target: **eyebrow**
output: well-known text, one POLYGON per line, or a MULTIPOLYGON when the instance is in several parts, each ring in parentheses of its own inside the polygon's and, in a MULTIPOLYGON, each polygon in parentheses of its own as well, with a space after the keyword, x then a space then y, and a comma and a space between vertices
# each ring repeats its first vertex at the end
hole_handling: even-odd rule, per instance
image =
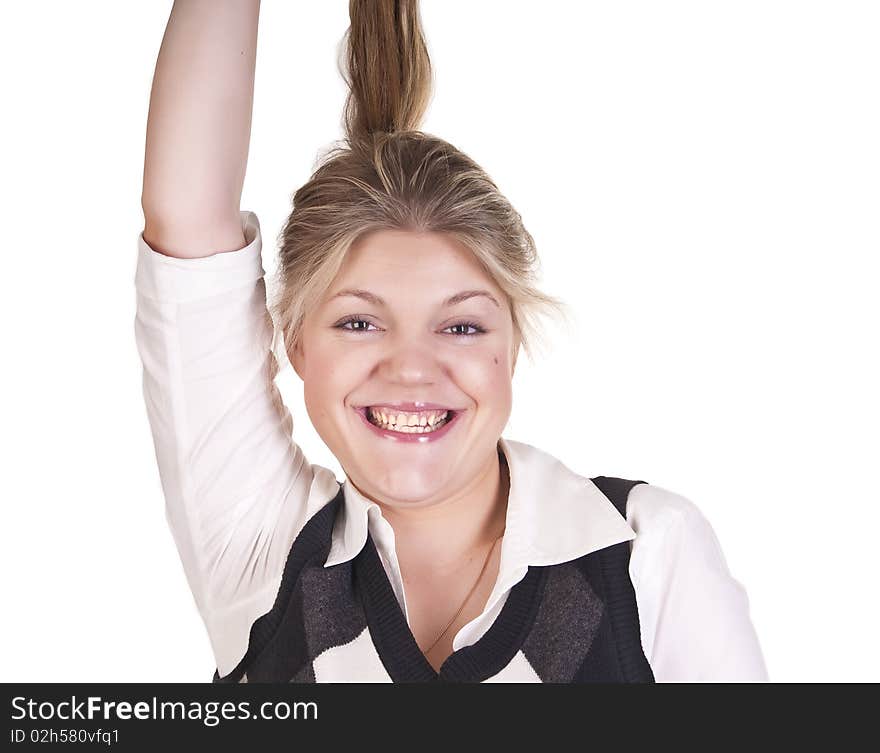
MULTIPOLYGON (((444 301, 442 305, 446 307, 455 305, 474 297, 482 296, 488 298, 495 306, 500 308, 500 305, 495 297, 485 290, 479 289, 472 289, 459 292, 451 296, 444 301)), ((369 291, 362 289, 347 288, 336 293, 330 300, 344 296, 351 296, 360 298, 376 306, 385 306, 386 302, 380 297, 369 291)))

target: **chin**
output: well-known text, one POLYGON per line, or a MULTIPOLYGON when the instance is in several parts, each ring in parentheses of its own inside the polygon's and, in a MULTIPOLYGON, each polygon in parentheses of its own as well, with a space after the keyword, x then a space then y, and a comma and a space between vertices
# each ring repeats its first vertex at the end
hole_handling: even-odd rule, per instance
POLYGON ((427 470, 416 468, 396 468, 379 470, 374 468, 371 473, 369 483, 365 484, 356 478, 352 479, 359 490, 382 501, 391 500, 405 504, 413 504, 443 495, 449 488, 449 477, 441 468, 427 470))

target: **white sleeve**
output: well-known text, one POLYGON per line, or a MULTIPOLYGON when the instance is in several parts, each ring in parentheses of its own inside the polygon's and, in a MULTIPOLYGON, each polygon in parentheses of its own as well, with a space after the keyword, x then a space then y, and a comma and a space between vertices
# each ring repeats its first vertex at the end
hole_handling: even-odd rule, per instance
POLYGON ((246 652, 251 624, 272 607, 291 543, 308 519, 337 493, 338 483, 332 470, 309 464, 292 437, 292 420, 274 382, 276 362, 271 349, 273 325, 267 309, 259 220, 253 212, 240 212, 246 247, 190 260, 172 257, 153 250, 139 233, 135 285, 136 291, 135 340, 143 365, 143 394, 152 434, 168 522, 193 596, 207 629, 221 677, 232 670, 246 652))
POLYGON ((630 573, 637 599, 643 648, 657 682, 765 682, 769 680, 758 638, 750 617, 748 597, 744 587, 731 574, 715 533, 707 519, 692 501, 666 489, 649 484, 639 484, 631 490, 627 506, 627 521, 637 535, 631 542, 630 573))

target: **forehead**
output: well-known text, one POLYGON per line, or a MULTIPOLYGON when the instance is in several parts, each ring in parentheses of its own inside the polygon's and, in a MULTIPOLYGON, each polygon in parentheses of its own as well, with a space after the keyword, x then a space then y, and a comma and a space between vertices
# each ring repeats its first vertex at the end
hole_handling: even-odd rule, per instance
POLYGON ((459 288, 468 282, 477 283, 496 292, 500 292, 493 280, 482 268, 470 250, 454 239, 440 233, 397 230, 381 230, 372 232, 361 238, 352 246, 333 284, 334 290, 354 284, 364 287, 406 281, 408 286, 430 286, 434 289, 459 288))

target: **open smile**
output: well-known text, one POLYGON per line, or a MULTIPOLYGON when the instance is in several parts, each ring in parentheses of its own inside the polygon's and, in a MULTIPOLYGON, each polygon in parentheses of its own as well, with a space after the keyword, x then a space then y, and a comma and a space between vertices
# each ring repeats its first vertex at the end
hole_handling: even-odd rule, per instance
POLYGON ((424 443, 436 441, 446 436, 457 423, 463 411, 459 410, 436 410, 405 414, 381 409, 375 410, 365 406, 353 409, 360 415, 362 421, 375 436, 396 441, 424 443))

